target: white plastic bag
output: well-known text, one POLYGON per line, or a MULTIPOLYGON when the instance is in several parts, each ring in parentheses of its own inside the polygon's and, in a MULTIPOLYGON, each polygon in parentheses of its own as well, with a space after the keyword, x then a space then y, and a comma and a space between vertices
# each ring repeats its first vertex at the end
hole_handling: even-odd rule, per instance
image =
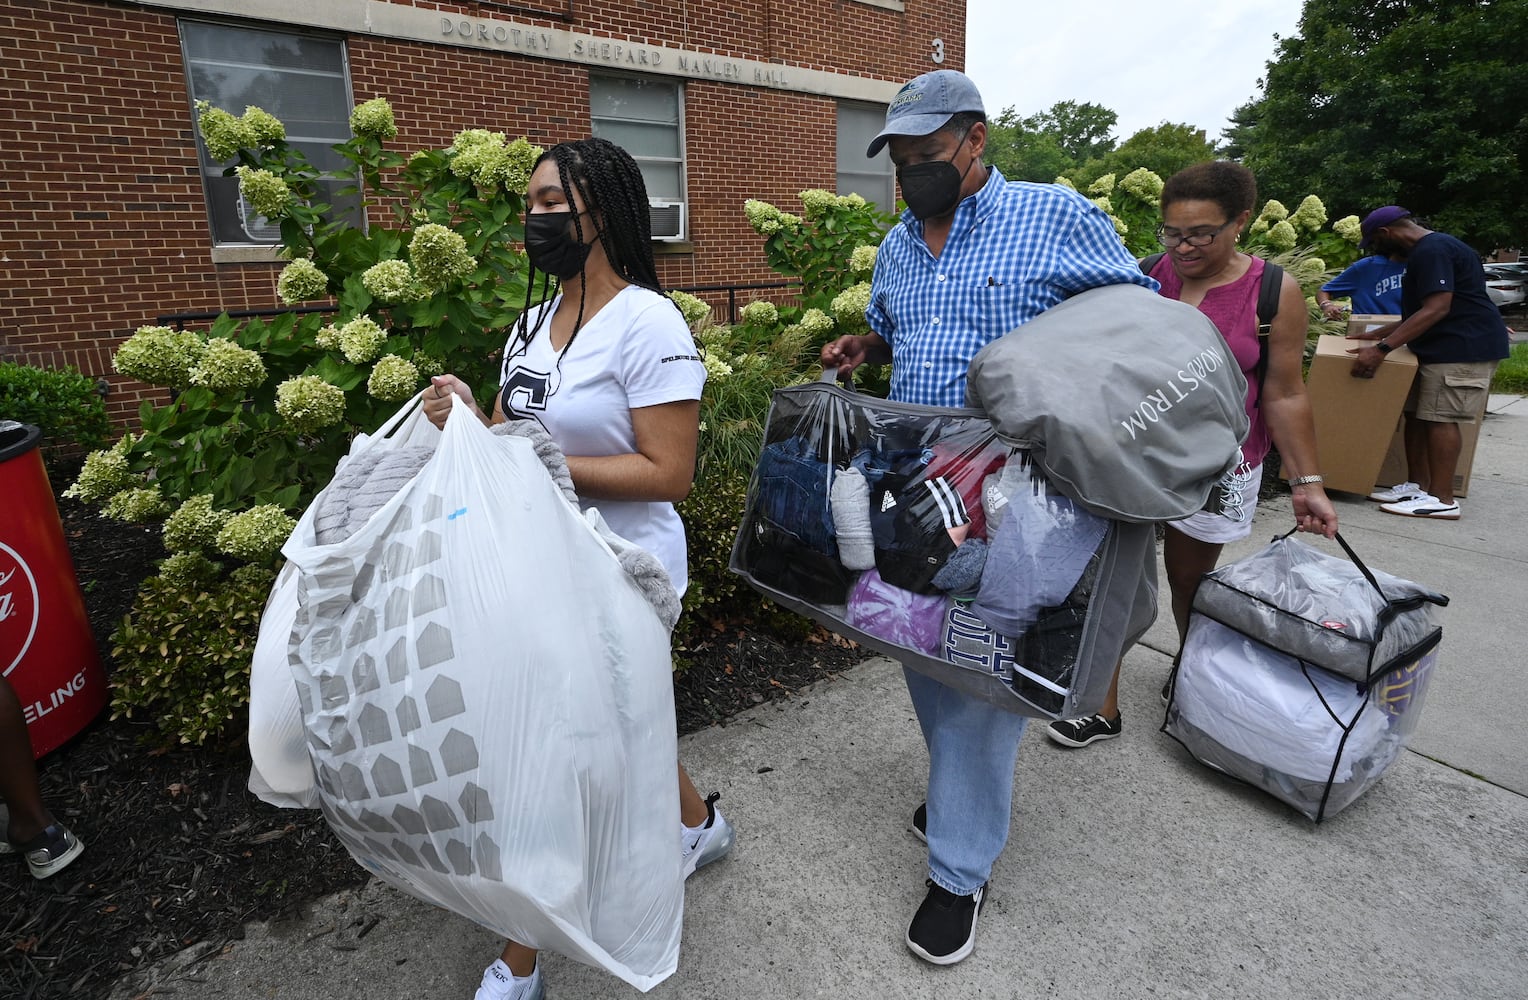
MULTIPOLYGON (((525 944, 604 968, 643 991, 671 975, 677 964, 684 892, 676 840, 677 756, 668 634, 591 522, 560 495, 528 441, 492 435, 458 399, 434 455, 418 475, 343 543, 317 545, 314 501, 283 550, 298 572, 299 604, 291 632, 291 665, 323 811, 358 862, 391 884, 525 944)), ((395 437, 420 438, 399 414, 395 437)), ((381 433, 362 447, 387 446, 381 433)))
MULTIPOLYGON (((318 808, 319 799, 287 648, 297 610, 298 578, 297 568, 288 562, 279 573, 261 615, 259 632, 252 658, 248 741, 252 765, 248 786, 251 792, 266 803, 285 808, 318 808)), ((441 434, 423 415, 422 409, 411 402, 386 422, 376 435, 358 434, 339 467, 363 452, 419 445, 434 448, 441 434)))
POLYGON ((318 808, 318 792, 303 729, 301 708, 288 659, 288 645, 298 605, 298 572, 290 562, 279 573, 260 618, 260 627, 251 665, 251 685, 248 740, 252 765, 248 786, 251 792, 266 803, 287 808, 318 808))

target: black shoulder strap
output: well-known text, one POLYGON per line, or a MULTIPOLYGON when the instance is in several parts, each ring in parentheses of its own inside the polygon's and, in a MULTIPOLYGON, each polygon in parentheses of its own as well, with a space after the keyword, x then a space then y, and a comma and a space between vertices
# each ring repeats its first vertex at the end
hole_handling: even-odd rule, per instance
POLYGON ((1258 390, 1258 405, 1260 406, 1264 382, 1268 365, 1269 343, 1272 322, 1277 314, 1284 270, 1277 264, 1266 261, 1260 284, 1257 306, 1259 357, 1254 371, 1258 390))
POLYGON ((1158 252, 1150 255, 1140 260, 1138 264, 1142 272, 1149 275, 1156 265, 1166 255, 1162 252, 1158 252))

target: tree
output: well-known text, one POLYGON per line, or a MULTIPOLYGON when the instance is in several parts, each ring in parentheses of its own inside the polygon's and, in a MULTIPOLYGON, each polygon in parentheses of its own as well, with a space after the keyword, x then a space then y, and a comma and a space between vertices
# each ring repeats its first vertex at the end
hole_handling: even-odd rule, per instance
POLYGON ((1054 134, 1034 131, 1027 127, 1026 120, 1020 119, 1012 106, 989 122, 989 133, 987 159, 1001 171, 1007 179, 1048 183, 1077 165, 1075 159, 1065 152, 1054 134))
POLYGON ((1116 146, 1112 133, 1118 121, 1117 113, 1107 108, 1090 102, 1059 101, 1048 110, 1025 119, 1024 124, 1029 131, 1053 136, 1061 150, 1076 162, 1081 163, 1108 153, 1116 146))
POLYGON ((1163 123, 1157 126, 1140 130, 1111 151, 1101 157, 1085 163, 1069 175, 1079 189, 1085 188, 1098 178, 1111 172, 1121 177, 1142 166, 1165 179, 1188 165, 1216 158, 1215 146, 1207 140, 1204 130, 1185 124, 1163 123))
POLYGON ((1522 197, 1528 153, 1528 120, 1520 86, 1528 67, 1522 41, 1528 34, 1528 0, 1306 0, 1297 35, 1281 41, 1268 70, 1263 96, 1240 109, 1226 135, 1270 197, 1289 198, 1313 189, 1320 192, 1334 215, 1360 214, 1381 204, 1399 203, 1482 251, 1528 243, 1528 200, 1522 197))

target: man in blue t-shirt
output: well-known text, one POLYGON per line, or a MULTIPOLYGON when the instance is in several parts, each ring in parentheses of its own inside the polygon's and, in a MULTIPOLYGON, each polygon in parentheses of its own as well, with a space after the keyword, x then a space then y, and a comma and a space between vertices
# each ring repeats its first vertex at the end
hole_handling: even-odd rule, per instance
POLYGON ((1349 298, 1353 314, 1396 315, 1401 314, 1402 278, 1406 271, 1405 257, 1397 254, 1388 256, 1376 254, 1361 258, 1325 284, 1315 294, 1316 301, 1324 316, 1330 320, 1342 319, 1343 308, 1333 298, 1349 298))
POLYGON ((1371 378, 1389 351, 1407 344, 1420 364, 1406 407, 1405 441, 1409 481, 1370 494, 1387 514, 1457 520, 1461 512, 1452 490, 1462 439, 1459 424, 1472 423, 1483 410, 1496 365, 1509 354, 1508 330, 1496 306, 1488 298, 1480 257, 1459 239, 1421 227, 1405 208, 1387 205, 1370 213, 1361 224, 1361 248, 1373 247, 1378 253, 1404 256, 1407 267, 1402 283, 1401 320, 1356 337, 1376 343, 1354 350, 1353 376, 1371 378))

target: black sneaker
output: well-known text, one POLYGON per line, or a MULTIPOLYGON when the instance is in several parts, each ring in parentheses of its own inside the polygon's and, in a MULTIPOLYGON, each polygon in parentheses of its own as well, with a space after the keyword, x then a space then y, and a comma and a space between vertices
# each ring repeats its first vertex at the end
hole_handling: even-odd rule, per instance
POLYGON ((1122 716, 1117 714, 1113 720, 1104 718, 1100 713, 1082 718, 1057 720, 1050 723, 1045 730, 1047 736, 1056 743, 1068 747, 1076 748, 1086 746, 1096 741, 1118 737, 1122 730, 1122 716))
POLYGON ((906 944, 915 955, 935 965, 952 965, 966 958, 973 951, 978 917, 988 889, 986 883, 969 896, 955 895, 928 879, 928 893, 912 919, 906 935, 906 944))
POLYGON ((914 812, 912 820, 912 831, 919 840, 927 844, 927 810, 926 803, 919 805, 914 812))

